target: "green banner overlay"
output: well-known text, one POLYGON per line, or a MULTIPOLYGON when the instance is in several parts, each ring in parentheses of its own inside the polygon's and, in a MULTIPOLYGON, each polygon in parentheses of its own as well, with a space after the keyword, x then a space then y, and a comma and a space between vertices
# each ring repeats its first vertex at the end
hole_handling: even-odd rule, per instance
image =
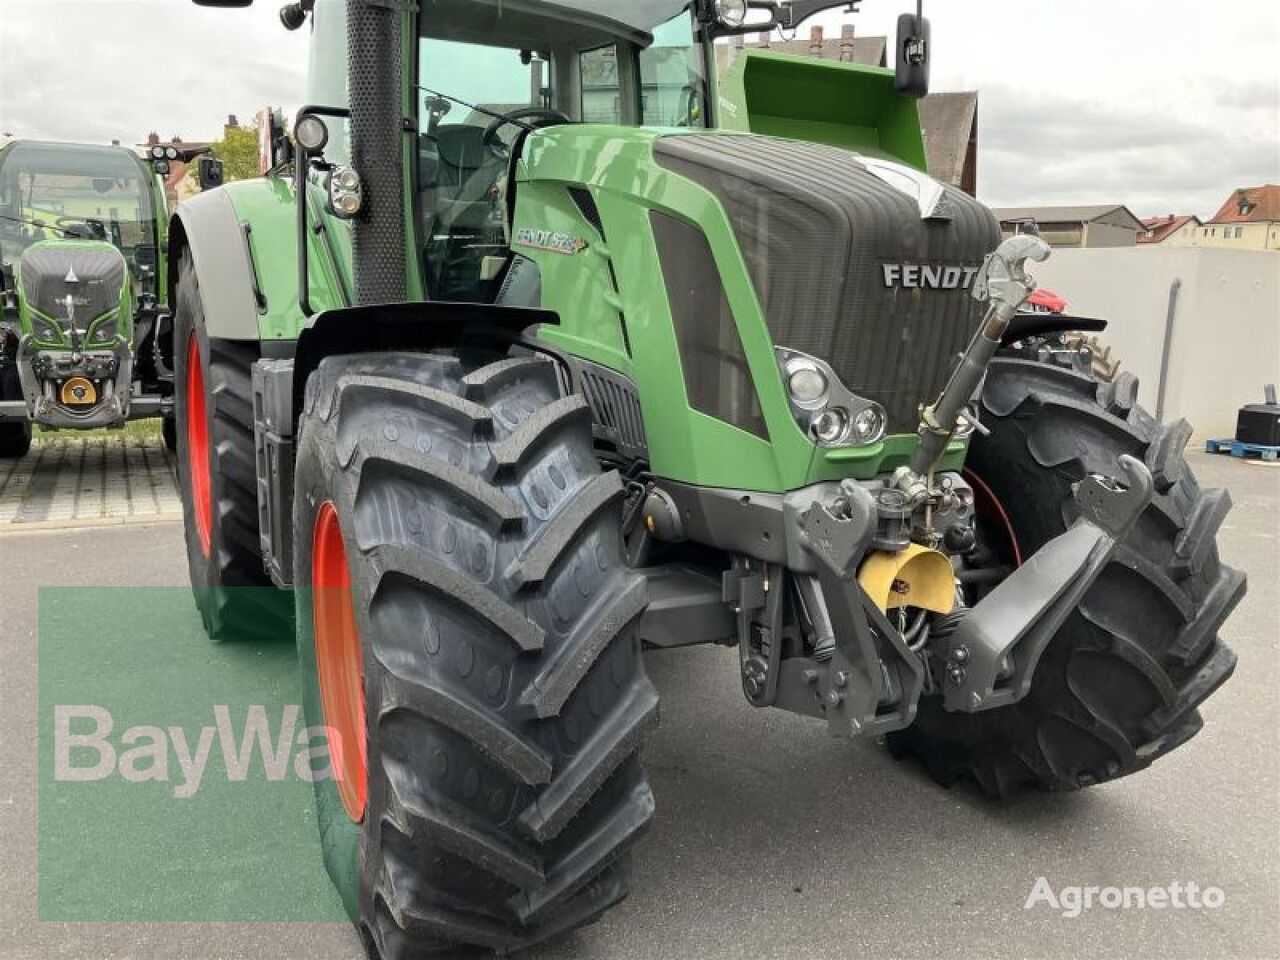
MULTIPOLYGON (((346 916, 323 867, 313 802, 313 779, 332 775, 324 730, 309 730, 302 715, 293 636, 287 631, 276 643, 212 643, 206 638, 188 588, 41 588, 39 598, 39 918, 44 921, 340 921, 346 916)), ((271 600, 277 606, 288 597, 275 593, 271 600)))

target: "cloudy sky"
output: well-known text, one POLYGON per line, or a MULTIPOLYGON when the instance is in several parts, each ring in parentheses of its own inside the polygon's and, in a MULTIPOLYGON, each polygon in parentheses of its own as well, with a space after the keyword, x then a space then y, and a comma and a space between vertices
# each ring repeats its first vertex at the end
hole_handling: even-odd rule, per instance
MULTIPOLYGON (((1280 180, 1280 2, 1262 0, 926 0, 926 12, 934 22, 934 88, 980 90, 980 194, 992 205, 1123 202, 1145 217, 1176 211, 1211 215, 1233 187, 1280 180)), ((261 0, 247 11, 205 10, 181 0, 0 0, 0 131, 29 137, 136 142, 152 130, 193 140, 214 138, 228 112, 247 119, 268 102, 294 109, 303 99, 306 33, 287 34, 277 23, 278 0, 261 0)), ((905 0, 866 0, 852 21, 861 35, 892 33, 895 16, 914 5, 905 0)), ((836 33, 844 18, 836 12, 821 18, 836 33)))

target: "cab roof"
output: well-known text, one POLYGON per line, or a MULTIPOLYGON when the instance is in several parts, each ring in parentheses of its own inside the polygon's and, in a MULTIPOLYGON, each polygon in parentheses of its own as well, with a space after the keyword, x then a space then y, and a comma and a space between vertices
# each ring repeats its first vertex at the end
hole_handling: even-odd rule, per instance
POLYGON ((422 6, 420 28, 424 36, 475 43, 492 43, 538 49, 568 44, 581 48, 600 46, 622 39, 645 47, 652 43, 652 30, 689 7, 689 0, 435 0, 422 6))
POLYGON ((11 163, 18 165, 19 170, 47 175, 67 175, 100 178, 137 178, 144 173, 143 163, 136 153, 126 148, 102 145, 29 140, 13 140, 0 149, 0 172, 11 163))

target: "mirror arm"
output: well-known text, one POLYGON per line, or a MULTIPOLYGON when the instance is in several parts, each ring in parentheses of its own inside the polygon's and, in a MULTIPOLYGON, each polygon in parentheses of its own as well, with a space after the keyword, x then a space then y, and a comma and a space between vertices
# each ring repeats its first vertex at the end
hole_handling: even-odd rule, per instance
POLYGON ((790 0, 781 4, 777 25, 785 29, 794 29, 806 20, 819 13, 838 7, 845 7, 847 13, 856 13, 860 0, 790 0))

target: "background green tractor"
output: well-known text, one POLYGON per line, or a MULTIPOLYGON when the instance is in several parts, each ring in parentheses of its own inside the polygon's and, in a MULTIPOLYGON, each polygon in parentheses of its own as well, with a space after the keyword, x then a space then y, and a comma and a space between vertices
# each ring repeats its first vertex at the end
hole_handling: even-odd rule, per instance
MULTIPOLYGON (((171 415, 171 335, 167 332, 167 264, 160 255, 167 243, 167 214, 163 184, 152 161, 124 148, 18 140, 0 149, 0 442, 0 456, 21 456, 29 449, 33 424, 64 430, 122 426, 127 420, 171 415)), ((173 444, 172 428, 165 429, 166 440, 173 444)))
MULTIPOLYGON (((309 100, 270 176, 208 192, 180 206, 170 231, 180 463, 191 577, 206 626, 216 638, 296 629, 307 722, 329 727, 333 776, 316 785, 325 863, 373 958, 426 957, 462 944, 513 950, 591 921, 627 893, 629 850, 655 809, 637 754, 658 713, 640 651, 708 643, 734 648, 747 700, 807 715, 837 737, 887 737, 893 750, 918 755, 943 783, 967 776, 1000 796, 1024 786, 1072 789, 1138 771, 1197 732, 1198 706, 1235 666, 1216 630, 1243 593, 1244 576, 1219 563, 1214 535, 1230 503, 1222 492, 1200 490, 1181 459, 1187 425, 1158 423, 1136 406, 1133 377, 1094 380, 1087 355, 1063 346, 1061 319, 1018 312, 1034 285, 1024 267, 1049 252, 1034 235, 1004 242, 988 209, 923 173, 911 99, 925 92, 929 35, 922 18, 903 17, 896 73, 777 60, 781 93, 744 73, 717 94, 713 39, 746 27, 742 2, 555 0, 307 0, 281 12, 286 27, 312 29, 309 100)), ((756 15, 788 28, 841 0, 750 4, 756 15)))

